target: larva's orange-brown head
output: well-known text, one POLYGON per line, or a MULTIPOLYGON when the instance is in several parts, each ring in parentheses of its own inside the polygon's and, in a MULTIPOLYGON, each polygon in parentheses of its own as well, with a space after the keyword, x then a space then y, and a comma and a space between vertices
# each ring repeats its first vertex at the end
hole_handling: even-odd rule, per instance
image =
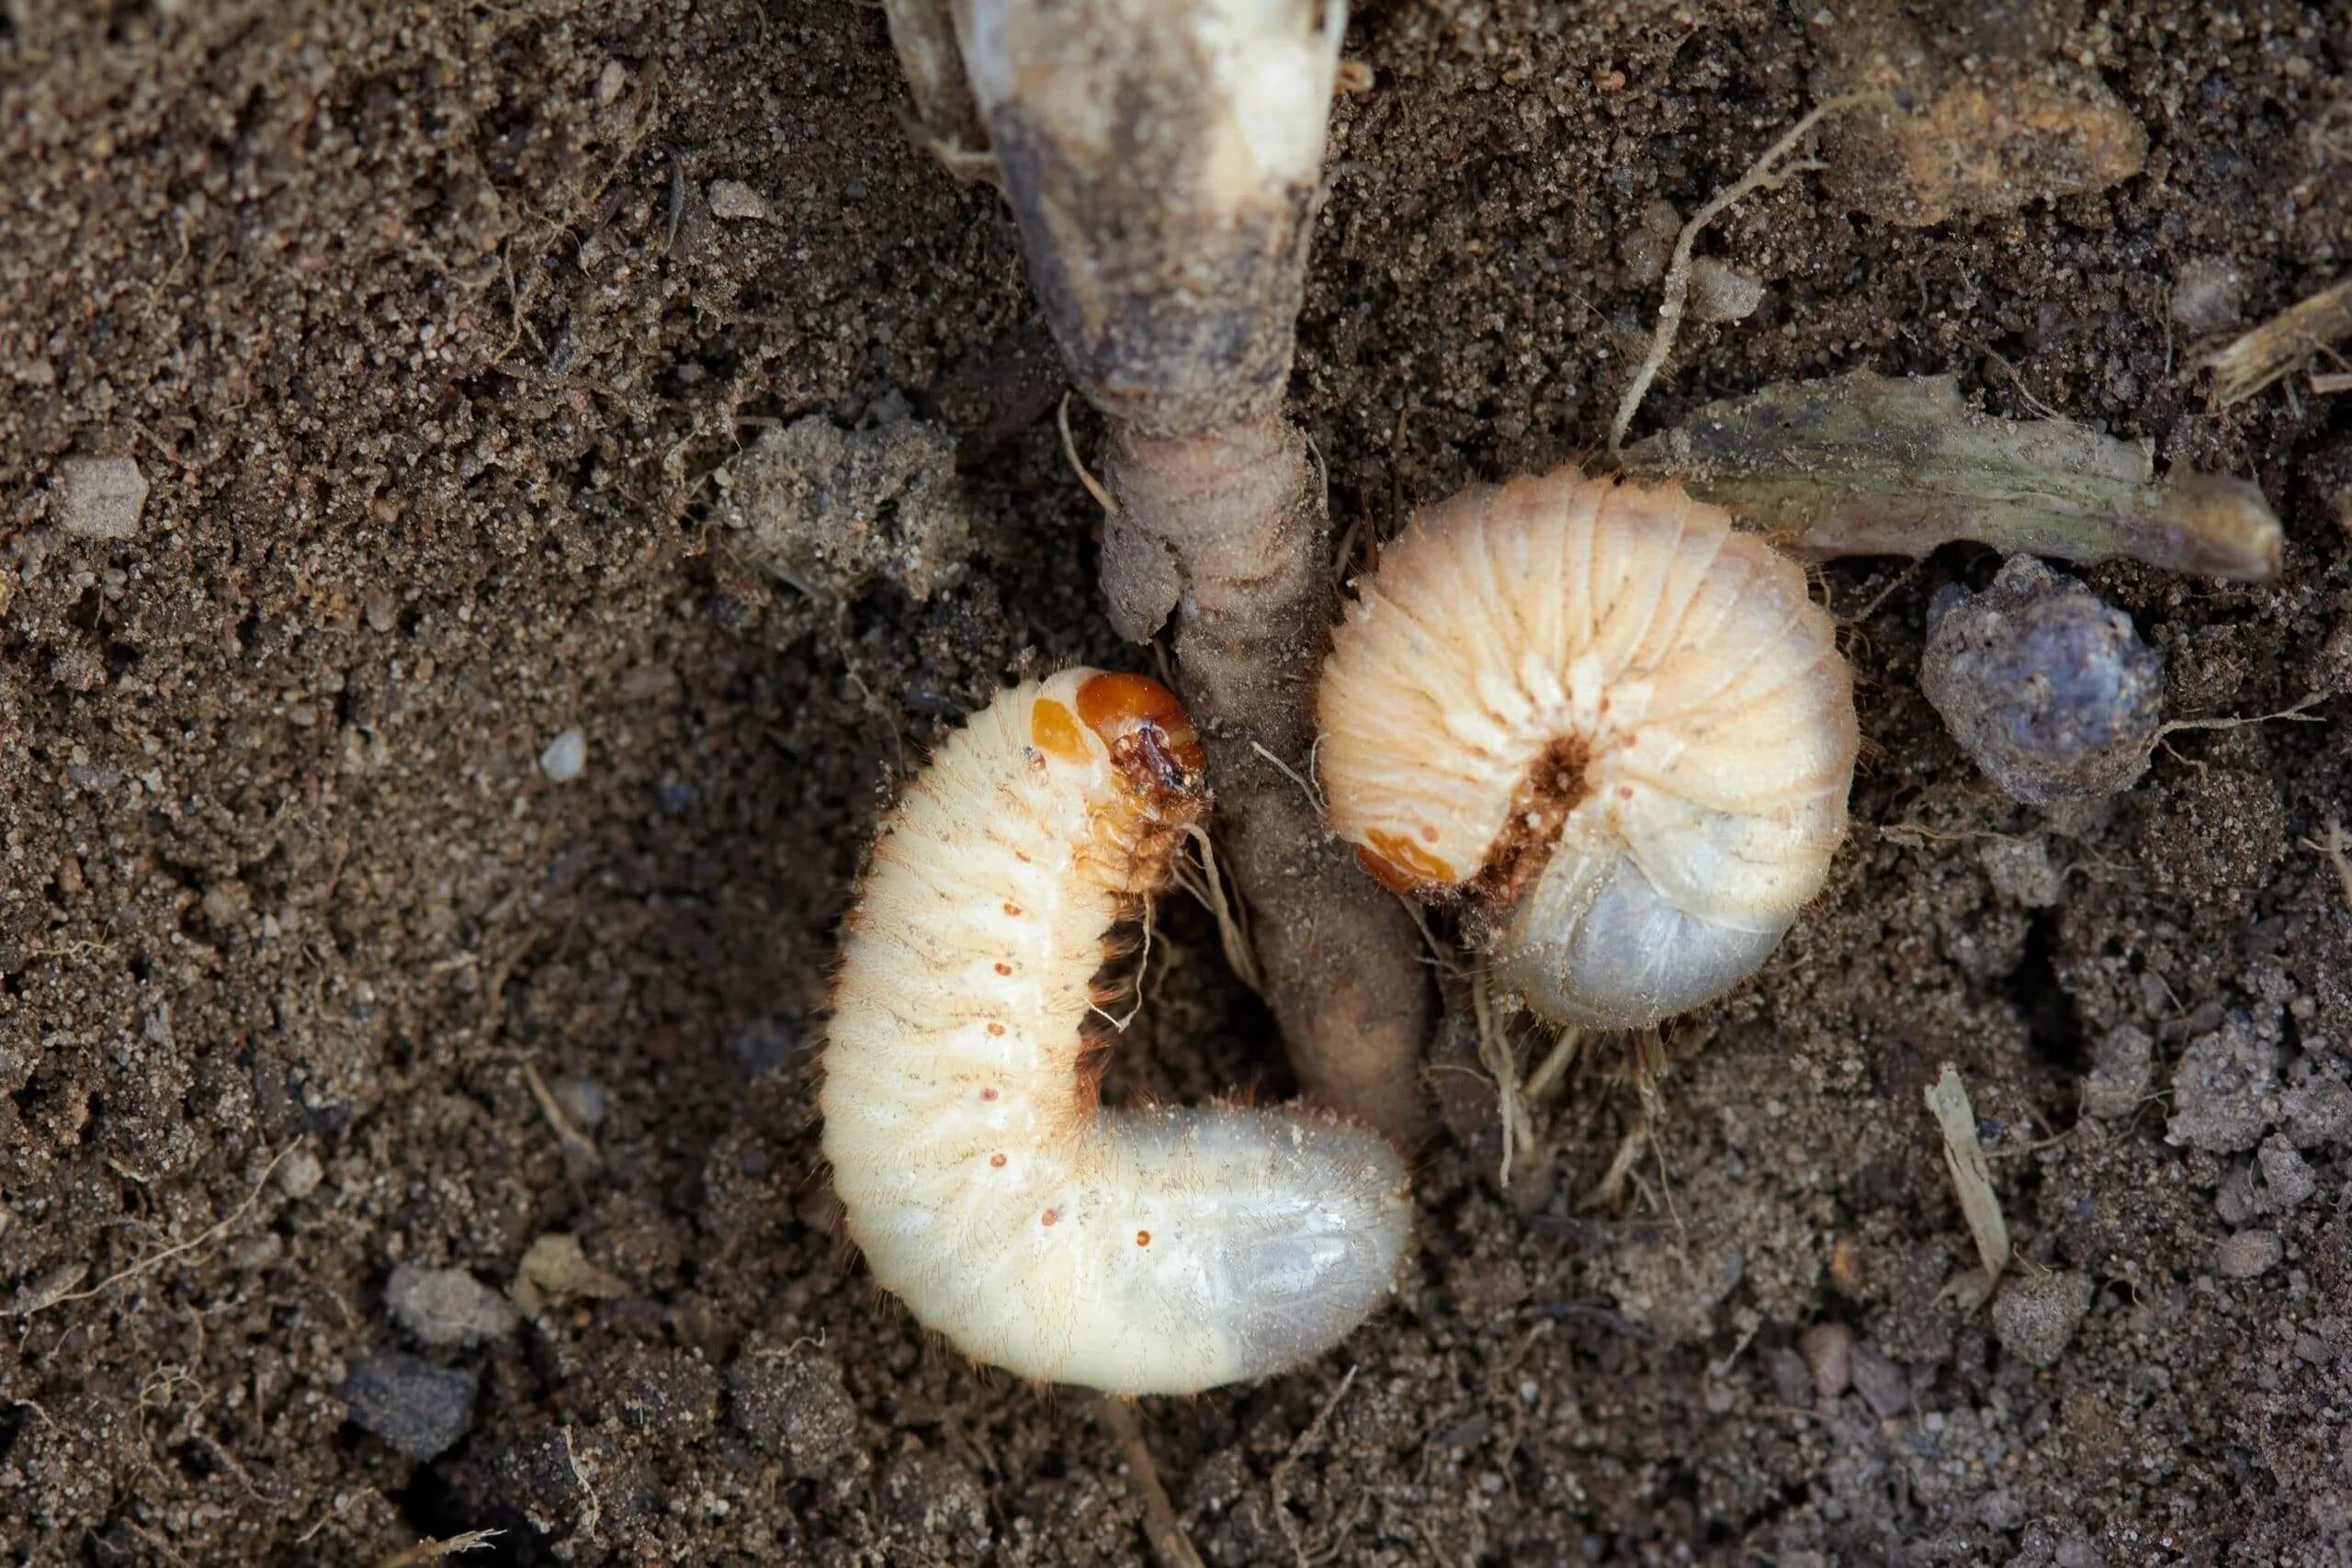
POLYGON ((1078 668, 1047 681, 1030 706, 1030 743, 1041 756, 1064 762, 1098 767, 1108 757, 1108 789, 1096 797, 1094 826, 1099 857, 1097 874, 1106 884, 1129 893, 1148 892, 1161 883, 1182 831, 1205 815, 1209 803, 1204 747, 1180 700, 1166 686, 1147 677, 1078 668))
POLYGON ((1077 692, 1078 716, 1110 749, 1114 761, 1133 789, 1153 795, 1193 795, 1203 793, 1206 755, 1188 714, 1174 693, 1148 676, 1099 671, 1081 680, 1077 692))

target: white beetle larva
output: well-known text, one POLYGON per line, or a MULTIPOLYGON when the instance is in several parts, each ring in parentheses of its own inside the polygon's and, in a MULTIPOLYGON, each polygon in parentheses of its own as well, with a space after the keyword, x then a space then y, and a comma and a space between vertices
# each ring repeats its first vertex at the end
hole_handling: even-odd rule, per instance
POLYGON ((1500 983, 1555 1022, 1593 1027, 1645 1026, 1718 996, 1759 966, 1820 886, 1842 835, 1858 737, 1849 671, 1797 565, 1677 487, 1644 488, 1565 471, 1469 491, 1423 513, 1384 558, 1337 632, 1319 690, 1320 771, 1334 827, 1388 886, 1430 897, 1463 897, 1500 983))
POLYGON ((1409 1221, 1402 1163, 1377 1134, 1304 1109, 1102 1109, 1085 1033, 1108 933, 1163 886, 1182 831, 1206 810, 1203 751, 1184 710, 1167 688, 1145 678, 1077 669, 1011 689, 945 742, 884 824, 846 933, 823 1066, 823 1147, 851 1235, 881 1284, 965 1353, 1024 1376, 1125 1393, 1183 1393, 1266 1375, 1319 1354, 1355 1326, 1393 1286, 1409 1221))

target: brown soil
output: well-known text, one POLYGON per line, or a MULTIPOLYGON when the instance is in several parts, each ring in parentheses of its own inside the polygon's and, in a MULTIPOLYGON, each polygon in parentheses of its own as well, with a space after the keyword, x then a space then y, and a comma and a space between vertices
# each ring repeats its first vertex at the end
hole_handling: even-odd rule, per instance
MULTIPOLYGON (((14 1, 0 28, 0 1556, 41 1563, 374 1562, 424 1536, 503 1530, 472 1562, 1114 1562, 1144 1551, 1142 1493, 1084 1397, 993 1380, 929 1346, 840 1253, 818 1172, 807 1070, 845 891, 892 780, 1014 671, 1077 658, 1150 667, 1110 635, 1093 585, 1095 514, 1054 429, 1059 379, 999 203, 910 145, 879 12, 818 1, 220 5, 14 1), (974 554, 933 591, 815 599, 754 572, 713 521, 717 471, 759 430, 818 412, 846 427, 912 414, 955 434, 974 554), (479 1344, 424 1345, 385 1305, 395 1264, 463 1268, 503 1290, 537 1237, 578 1235, 534 1255, 535 1316, 479 1344), (460 1437, 422 1464, 349 1417, 346 1398, 421 1370, 395 1349, 479 1381, 460 1437), (130 538, 67 531, 65 462, 130 457, 152 488, 130 538), (537 759, 576 727, 585 769, 555 783, 537 759)), ((2022 0, 1980 12, 2114 96, 2146 132, 2144 165, 2109 187, 1908 227, 1850 211, 1807 176, 1740 205, 1700 245, 1769 285, 1747 321, 1690 328, 1637 426, 1789 377, 1953 370, 1996 412, 2055 410, 2265 486, 2290 539, 2278 582, 2224 587, 2122 565, 2086 574, 2167 657, 2171 716, 2268 713, 2325 688, 2316 721, 2179 733, 2109 809, 2050 815, 2005 803, 1947 738, 1915 682, 1928 596, 1990 571, 1980 551, 1826 571, 1852 634, 1871 752, 1836 886, 1758 981, 1685 1030, 1648 1098, 1589 1069, 1535 1113, 1544 1139, 1499 1190, 1494 1089, 1450 1057, 1431 1074, 1443 1122, 1419 1166, 1420 1244, 1394 1305, 1328 1360, 1266 1385, 1148 1407, 1143 1424, 1184 1526, 1209 1562, 2321 1562, 2352 1558, 2352 898, 2315 844, 2352 802, 2352 398, 2293 385, 2211 413, 2191 348, 2306 297, 2352 267, 2352 11, 2333 3, 2022 0), (1942 1293, 1974 1259, 1920 1094, 1948 1060, 1966 1077, 2021 1263, 1993 1307, 1942 1293), (1616 1207, 1589 1202, 1640 1126, 1616 1207)), ((1368 3, 1350 36, 1373 85, 1341 104, 1293 399, 1328 460, 1336 517, 1388 535, 1412 503, 1595 449, 1655 309, 1653 202, 1688 213, 1836 84, 1828 7, 1741 2, 1563 8, 1368 3)), ((1198 909, 1171 901, 1112 1092, 1285 1091, 1277 1049, 1198 909)), ((1920 4, 1917 45, 1954 73, 1989 56, 1920 4)))

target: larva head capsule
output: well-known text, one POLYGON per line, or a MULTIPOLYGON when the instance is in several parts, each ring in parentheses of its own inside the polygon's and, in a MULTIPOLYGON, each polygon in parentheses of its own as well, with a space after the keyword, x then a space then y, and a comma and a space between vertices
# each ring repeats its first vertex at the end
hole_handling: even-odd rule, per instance
POLYGON ((1760 965, 1821 886, 1842 833, 1858 738, 1849 672, 1797 566, 1677 487, 1645 488, 1562 472, 1467 491, 1423 513, 1385 556, 1337 633, 1318 693, 1319 764, 1333 826, 1387 886, 1434 900, 1460 900, 1502 984, 1555 1022, 1593 1027, 1642 1027, 1719 996, 1760 965))
POLYGON ((1123 891, 1136 892, 1156 882, 1173 853, 1179 833, 1204 815, 1209 806, 1205 752, 1182 701, 1161 682, 1136 675, 1074 668, 1055 676, 1040 685, 1028 706, 1028 745, 1049 766, 1103 770, 1093 826, 1098 852, 1089 858, 1102 881, 1123 891))

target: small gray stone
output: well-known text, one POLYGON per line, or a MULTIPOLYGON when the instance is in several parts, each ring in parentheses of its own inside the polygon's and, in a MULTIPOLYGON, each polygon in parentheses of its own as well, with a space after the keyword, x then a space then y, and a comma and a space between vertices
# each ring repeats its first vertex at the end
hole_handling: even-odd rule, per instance
POLYGON ((584 1077, 563 1077, 556 1080, 549 1089, 560 1109, 582 1131, 593 1132, 605 1120, 610 1109, 609 1096, 598 1081, 584 1077))
POLYGON ((2075 1526, 2058 1542, 2054 1554, 2055 1568, 2105 1568, 2106 1557, 2086 1531, 2075 1526))
POLYGON ((538 757, 538 766, 545 776, 554 783, 568 783, 578 779, 584 771, 586 761, 586 743, 583 732, 578 727, 563 730, 552 739, 538 757))
POLYGON ((457 1442, 470 1428, 477 1382, 473 1372, 441 1368, 414 1356, 394 1350, 373 1354, 354 1366, 339 1392, 355 1424, 390 1443, 395 1450, 417 1463, 429 1461, 457 1442))
POLYGON ((1692 320, 1701 323, 1738 321, 1751 316, 1761 304, 1767 289, 1762 282, 1711 257, 1695 260, 1690 267, 1689 300, 1692 320))
POLYGON ((720 179, 713 182, 708 190, 709 206, 713 216, 723 220, 765 220, 773 216, 769 204, 750 186, 740 180, 720 179))
POLYGON ((1914 1400, 1909 1378, 1904 1368, 1882 1352, 1868 1345, 1856 1345, 1852 1350, 1850 1371, 1853 1385, 1871 1410, 1880 1419, 1892 1419, 1910 1412, 1914 1400))
POLYGON ((514 1332, 520 1316, 511 1303, 462 1269, 427 1269, 403 1262, 393 1269, 385 1287, 385 1305, 393 1320, 424 1344, 436 1347, 469 1346, 507 1337, 514 1332))
POLYGON ((287 1155, 280 1164, 277 1179, 281 1189, 288 1196, 298 1200, 308 1197, 318 1189, 323 1179, 322 1163, 309 1149, 298 1147, 287 1155))
POLYGON ((2277 1089, 2278 1049, 2275 1043, 2256 1032, 2245 1013, 2227 1014, 2220 1030, 2194 1040, 2183 1055, 2173 1079, 2174 1111, 2167 1126, 2168 1141, 2216 1153, 2237 1153, 2254 1148, 2270 1125, 2264 1100, 2277 1089))
POLYGON ((2102 1120, 2120 1118, 2134 1111, 2146 1098, 2153 1072, 2154 1041, 2144 1030, 2127 1024, 2109 1030, 2093 1047, 2092 1066, 2082 1085, 2082 1107, 2085 1113, 2102 1120))
POLYGON ((1954 584, 1939 592, 1930 607, 1929 634, 1919 673, 1922 690, 1962 747, 1995 784, 2018 802, 2048 807, 2091 799, 2126 790, 2145 770, 2159 722, 2163 687, 2163 660, 2140 638, 2128 615, 2105 604, 2078 581, 2054 572, 2031 557, 2010 557, 1987 590, 1973 593, 1954 584))
POLYGON ((2070 1270, 2042 1270, 2028 1268, 2006 1280, 1991 1308, 1995 1333, 2006 1353, 2033 1367, 2047 1368, 2057 1363, 2089 1309, 2094 1287, 2087 1275, 2070 1270))
POLYGON ((2283 1247, 2280 1237, 2274 1232, 2267 1230, 2251 1230, 2237 1233, 2224 1238, 2216 1247, 2214 1264, 2216 1271, 2225 1279, 2250 1279, 2263 1274, 2281 1261, 2283 1247))
POLYGON ((67 534, 85 538, 120 540, 135 537, 150 487, 135 459, 126 457, 64 459, 60 465, 57 510, 59 524, 67 534))
POLYGON ((1771 1351, 1767 1357, 1766 1365, 1775 1397, 1784 1405, 1801 1408, 1815 1396, 1815 1382, 1804 1359, 1798 1351, 1782 1346, 1771 1351))

